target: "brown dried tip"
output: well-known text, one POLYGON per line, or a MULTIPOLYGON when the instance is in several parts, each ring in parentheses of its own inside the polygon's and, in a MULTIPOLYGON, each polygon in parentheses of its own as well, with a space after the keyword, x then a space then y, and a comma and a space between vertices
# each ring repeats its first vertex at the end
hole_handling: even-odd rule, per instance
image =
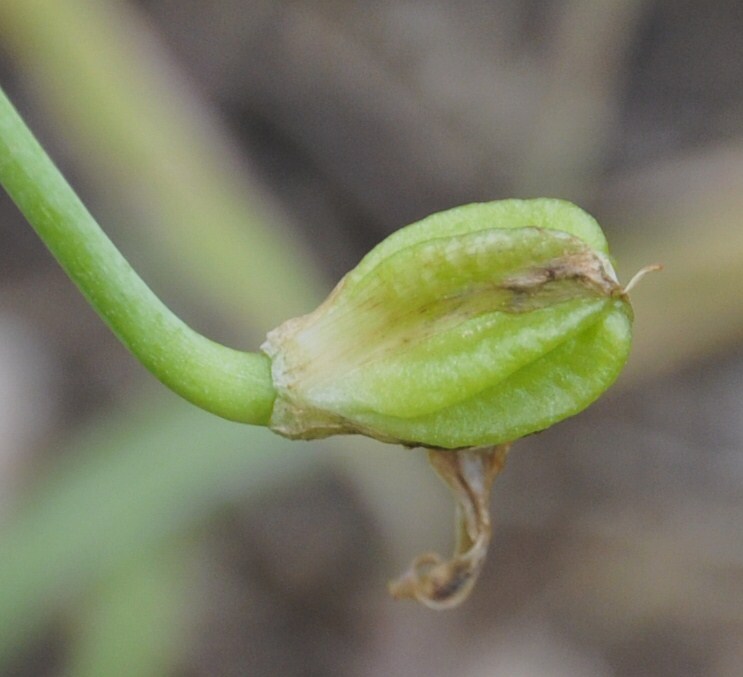
POLYGON ((426 553, 418 556, 402 576, 389 584, 390 593, 396 599, 414 599, 432 609, 446 609, 456 607, 468 597, 473 588, 485 560, 492 533, 489 509, 490 489, 495 478, 503 468, 510 447, 510 443, 486 449, 472 450, 429 450, 429 461, 436 472, 452 491, 456 500, 457 508, 458 535, 456 549, 451 559, 445 560, 436 553, 426 553))
POLYGON ((627 295, 637 284, 643 278, 649 273, 663 270, 663 265, 659 263, 646 265, 636 273, 622 290, 623 295, 627 295))

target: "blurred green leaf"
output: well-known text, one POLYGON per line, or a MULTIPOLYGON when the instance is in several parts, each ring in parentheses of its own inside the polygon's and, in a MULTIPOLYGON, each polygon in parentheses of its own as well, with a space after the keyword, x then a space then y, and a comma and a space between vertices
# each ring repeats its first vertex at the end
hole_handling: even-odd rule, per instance
POLYGON ((145 238, 156 245, 156 261, 181 271, 180 277, 193 291, 221 309, 233 321, 267 330, 286 318, 307 311, 317 302, 320 277, 316 268, 281 223, 278 212, 252 182, 212 112, 191 91, 144 20, 130 3, 106 0, 3 0, 0 4, 0 35, 48 110, 51 121, 62 130, 68 148, 84 176, 100 189, 100 193, 122 205, 138 238, 145 238))
POLYGON ((186 624, 185 613, 188 606, 188 586, 191 581, 188 564, 190 551, 167 543, 162 550, 145 551, 144 556, 125 563, 124 567, 100 584, 92 586, 90 598, 83 606, 76 625, 77 635, 70 650, 70 664, 65 672, 70 677, 155 677, 169 673, 180 648, 181 628, 186 624))
POLYGON ((74 453, 64 454, 61 462, 39 483, 0 532, 0 664, 30 638, 52 610, 83 591, 86 586, 127 559, 156 546, 159 541, 193 526, 229 498, 244 495, 299 476, 323 458, 317 448, 279 438, 265 430, 222 421, 170 396, 166 402, 144 397, 136 410, 122 411, 105 419, 73 441, 74 453))

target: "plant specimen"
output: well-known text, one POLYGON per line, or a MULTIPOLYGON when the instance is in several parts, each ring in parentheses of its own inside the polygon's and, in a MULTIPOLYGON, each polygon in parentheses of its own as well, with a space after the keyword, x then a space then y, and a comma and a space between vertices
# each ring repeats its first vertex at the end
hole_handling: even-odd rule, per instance
POLYGON ((461 529, 455 555, 448 562, 435 555, 422 555, 391 589, 396 597, 412 597, 436 609, 454 606, 470 592, 482 565, 490 538, 489 491, 513 440, 541 430, 585 408, 613 383, 627 358, 631 341, 632 312, 626 292, 616 279, 602 231, 592 217, 570 203, 556 199, 508 200, 460 207, 436 214, 397 232, 373 249, 314 312, 290 320, 268 334, 260 352, 250 353, 224 347, 194 332, 161 303, 109 240, 31 134, 4 94, 0 91, 0 182, 70 277, 122 342, 160 381, 191 402, 226 419, 267 426, 281 435, 302 440, 352 432, 411 447, 427 447, 431 464, 456 496, 461 529))

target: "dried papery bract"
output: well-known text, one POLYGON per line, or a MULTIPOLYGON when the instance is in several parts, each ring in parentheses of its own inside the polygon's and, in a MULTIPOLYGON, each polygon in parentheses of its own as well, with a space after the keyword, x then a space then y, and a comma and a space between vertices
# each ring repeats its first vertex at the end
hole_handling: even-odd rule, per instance
POLYGON ((447 561, 435 553, 426 553, 417 557, 405 573, 389 585, 390 592, 395 599, 414 599, 432 609, 448 609, 458 606, 470 595, 485 561, 492 533, 489 505, 492 483, 504 466, 510 443, 483 450, 465 450, 455 451, 429 450, 429 461, 436 472, 453 493, 456 503, 458 531, 455 553, 447 561))

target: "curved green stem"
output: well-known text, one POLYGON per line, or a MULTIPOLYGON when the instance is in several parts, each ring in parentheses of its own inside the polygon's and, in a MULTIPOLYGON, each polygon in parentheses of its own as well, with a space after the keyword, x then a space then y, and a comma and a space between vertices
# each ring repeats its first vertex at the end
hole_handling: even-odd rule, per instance
POLYGON ((0 182, 60 264, 108 325, 133 354, 162 382, 181 396, 200 407, 230 420, 265 425, 270 415, 275 395, 271 379, 269 360, 265 355, 234 350, 213 342, 192 330, 168 309, 139 277, 105 234, 36 140, 0 88, 0 182))

